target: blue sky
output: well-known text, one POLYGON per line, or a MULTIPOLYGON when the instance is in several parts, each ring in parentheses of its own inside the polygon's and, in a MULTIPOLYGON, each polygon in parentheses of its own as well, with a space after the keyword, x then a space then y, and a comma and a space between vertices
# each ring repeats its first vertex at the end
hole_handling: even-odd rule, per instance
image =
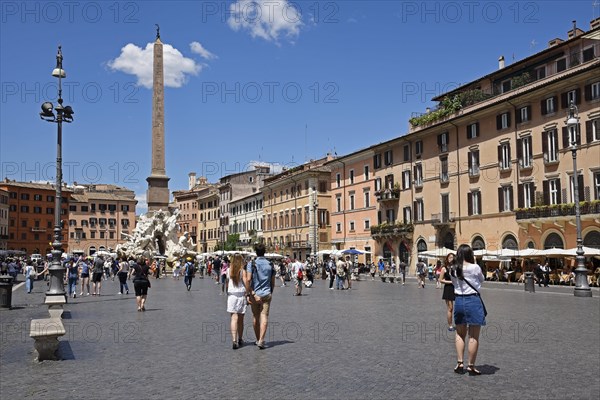
POLYGON ((599 0, 571 1, 504 2, 334 1, 192 1, 1 2, 0 77, 2 84, 0 119, 0 178, 33 181, 55 180, 56 126, 38 119, 41 102, 56 100, 56 79, 51 77, 58 45, 62 45, 66 73, 62 97, 75 111, 75 123, 63 126, 64 179, 69 182, 112 183, 132 188, 140 197, 142 210, 150 164, 152 90, 148 89, 151 53, 145 49, 155 38, 155 23, 160 24, 161 39, 164 43, 167 83, 165 94, 166 165, 171 190, 187 188, 187 174, 192 170, 213 182, 224 175, 239 172, 258 161, 290 166, 333 152, 342 155, 407 133, 411 112, 424 112, 433 96, 496 70, 499 56, 504 55, 508 64, 542 50, 555 37, 565 38, 575 19, 579 28, 589 30, 589 21, 600 15, 599 0))

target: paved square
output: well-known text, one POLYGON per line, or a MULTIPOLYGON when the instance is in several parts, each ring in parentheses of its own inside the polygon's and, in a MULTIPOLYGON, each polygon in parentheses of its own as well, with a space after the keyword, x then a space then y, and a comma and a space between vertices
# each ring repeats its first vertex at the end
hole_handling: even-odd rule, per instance
MULTIPOLYGON (((47 307, 43 305, 45 284, 37 281, 33 294, 27 295, 23 286, 13 293, 13 310, 0 312, 0 398, 154 399, 177 398, 337 398, 345 399, 382 398, 465 398, 598 399, 600 395, 600 292, 593 287, 593 299, 574 298, 572 288, 554 287, 540 289, 534 294, 523 292, 523 286, 485 283, 482 292, 489 313, 487 326, 483 329, 477 365, 484 374, 478 377, 453 374, 455 364, 454 335, 446 331, 445 310, 440 291, 430 284, 419 290, 413 278, 403 285, 368 280, 354 283, 350 291, 328 290, 325 282, 320 280, 301 297, 292 297, 293 287, 276 288, 272 305, 267 350, 261 351, 251 344, 235 351, 231 349, 226 299, 211 279, 195 279, 191 291, 187 293, 183 282, 170 279, 152 280, 146 313, 137 313, 133 294, 118 295, 118 281, 103 281, 103 296, 68 299, 64 321, 67 333, 61 340, 62 361, 34 362, 33 340, 29 336, 29 320, 48 317, 47 307)), ((247 310, 245 335, 246 343, 252 343, 251 312, 247 310)))

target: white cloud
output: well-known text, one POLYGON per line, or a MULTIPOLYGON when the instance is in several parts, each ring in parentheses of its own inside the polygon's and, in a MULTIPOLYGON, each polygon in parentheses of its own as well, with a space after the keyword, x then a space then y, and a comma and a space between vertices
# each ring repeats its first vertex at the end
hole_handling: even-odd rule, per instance
POLYGON ((289 38, 297 37, 303 24, 302 19, 301 11, 295 6, 287 0, 240 0, 230 5, 230 15, 228 19, 228 24, 234 31, 248 31, 252 37, 258 37, 268 41, 277 43, 281 35, 285 35, 289 38))
POLYGON ((141 215, 146 213, 148 208, 147 200, 147 196, 145 192, 143 193, 136 193, 135 198, 138 202, 136 206, 136 213, 137 215, 141 215))
POLYGON ((195 41, 191 43, 190 44, 190 48, 192 52, 198 54, 203 58, 207 60, 210 60, 218 58, 217 56, 209 51, 203 47, 201 43, 195 41))
MULTIPOLYGON (((115 71, 119 71, 136 76, 138 85, 148 88, 152 88, 153 78, 153 43, 148 43, 145 49, 130 43, 121 48, 121 53, 116 59, 108 61, 108 67, 115 71)), ((189 75, 197 75, 203 67, 194 60, 186 57, 178 50, 169 44, 163 44, 164 80, 165 87, 179 88, 187 82, 189 75)))

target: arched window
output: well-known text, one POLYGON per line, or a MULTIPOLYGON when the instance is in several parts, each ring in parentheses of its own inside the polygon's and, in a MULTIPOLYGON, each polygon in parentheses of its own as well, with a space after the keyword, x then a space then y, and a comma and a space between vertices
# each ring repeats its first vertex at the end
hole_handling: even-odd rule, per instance
POLYGON ((91 246, 90 245, 89 250, 88 252, 90 256, 96 253, 96 248, 95 246, 91 246))
POLYGON ((544 248, 546 249, 557 248, 564 249, 564 243, 562 239, 558 234, 553 232, 549 234, 546 238, 544 242, 544 248))
POLYGON ((484 239, 480 236, 476 236, 473 240, 471 246, 473 250, 480 250, 485 249, 485 244, 484 239))
POLYGON ((587 233, 583 239, 583 245, 587 247, 593 248, 600 249, 600 231, 592 231, 588 233, 587 233))
POLYGON ((384 259, 389 260, 391 260, 393 253, 392 255, 392 250, 391 246, 387 243, 385 243, 383 249, 383 255, 384 259))
POLYGON ((503 239, 502 243, 502 247, 503 249, 507 249, 518 250, 518 243, 514 235, 510 234, 503 239))
POLYGON ((410 252, 408 248, 404 242, 401 242, 399 246, 399 255, 400 261, 407 262, 408 262, 410 254, 410 252))
POLYGON ((527 245, 526 247, 530 249, 534 249, 535 247, 535 245, 533 241, 529 241, 528 243, 527 241, 527 245))
POLYGON ((427 251, 427 244, 424 239, 420 239, 417 243, 417 251, 420 252, 427 251))
POLYGON ((449 249, 454 250, 455 246, 454 245, 454 237, 453 233, 449 232, 448 231, 444 237, 444 239, 443 246, 449 249))

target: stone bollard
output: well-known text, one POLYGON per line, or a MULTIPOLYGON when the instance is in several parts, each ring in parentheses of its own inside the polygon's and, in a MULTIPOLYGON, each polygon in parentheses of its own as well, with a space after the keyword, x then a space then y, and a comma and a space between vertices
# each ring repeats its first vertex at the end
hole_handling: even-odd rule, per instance
POLYGON ((534 277, 532 272, 525 272, 524 275, 525 275, 524 282, 524 290, 533 293, 535 293, 535 286, 534 277))

